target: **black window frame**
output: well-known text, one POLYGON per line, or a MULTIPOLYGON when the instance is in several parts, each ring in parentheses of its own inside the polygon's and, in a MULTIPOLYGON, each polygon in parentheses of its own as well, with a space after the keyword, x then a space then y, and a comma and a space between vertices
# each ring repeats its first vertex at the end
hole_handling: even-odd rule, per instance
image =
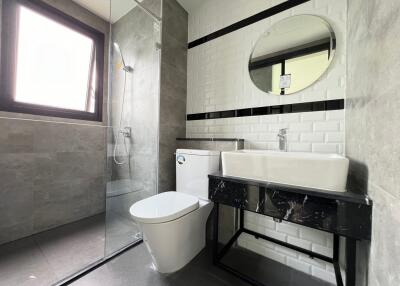
MULTIPOLYGON (((103 122, 103 91, 104 69, 104 56, 105 34, 85 24, 73 17, 39 0, 3 0, 1 25, 1 47, 0 90, 0 111, 12 112, 46 116, 85 120, 103 122), (18 102, 14 100, 16 82, 18 25, 19 22, 18 7, 23 6, 35 11, 48 18, 92 39, 94 44, 96 63, 96 87, 94 113, 48 106, 18 102)), ((92 77, 90 76, 88 85, 92 77)))
MULTIPOLYGON (((324 51, 328 51, 328 61, 331 56, 331 50, 336 48, 336 40, 333 36, 333 38, 327 38, 300 46, 285 50, 272 55, 272 56, 268 55, 267 57, 260 59, 256 59, 252 62, 251 60, 249 63, 249 71, 258 69, 268 67, 279 64, 281 69, 281 74, 282 76, 286 74, 286 62, 289 60, 304 56, 318 53, 324 51)), ((285 88, 281 88, 280 95, 285 95, 285 88)))

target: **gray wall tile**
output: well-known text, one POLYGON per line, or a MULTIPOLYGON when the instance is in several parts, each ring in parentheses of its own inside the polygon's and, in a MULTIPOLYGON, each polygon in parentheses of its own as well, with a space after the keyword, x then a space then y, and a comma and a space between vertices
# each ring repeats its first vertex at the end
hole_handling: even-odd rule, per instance
POLYGON ((162 7, 161 1, 159 0, 142 0, 144 1, 140 1, 140 2, 144 8, 145 8, 158 17, 161 17, 162 7))
POLYGON ((373 200, 373 224, 371 244, 365 243, 361 244, 359 249, 360 257, 359 278, 358 285, 400 285, 400 250, 398 246, 400 239, 400 223, 399 219, 400 195, 399 185, 400 181, 398 174, 400 168, 399 151, 400 138, 396 131, 399 127, 400 121, 398 91, 400 87, 398 76, 400 68, 394 63, 398 62, 398 45, 400 41, 398 37, 394 37, 400 28, 400 3, 395 0, 382 1, 372 0, 368 1, 354 0, 348 2, 348 64, 346 114, 346 155, 352 160, 349 181, 351 186, 361 192, 368 193, 373 200))
POLYGON ((188 16, 186 11, 174 0, 164 0, 163 5, 162 50, 161 63, 160 94, 160 118, 159 151, 159 175, 158 179, 159 187, 159 192, 171 191, 175 190, 175 183, 176 179, 174 153, 177 148, 176 137, 184 137, 186 133, 186 112, 187 68, 187 38, 188 16))
MULTIPOLYGON (((43 230, 77 220, 104 211, 105 174, 106 130, 102 125, 107 121, 108 66, 106 63, 104 79, 103 114, 104 123, 98 123, 69 119, 4 112, 0 112, 0 178, 1 182, 0 195, 2 199, 0 203, 0 244, 27 236, 43 230)), ((71 1, 55 0, 42 0, 89 25, 105 33, 105 63, 108 62, 108 46, 109 24, 85 9, 71 1)))
POLYGON ((105 136, 106 128, 99 126, 91 126, 1 118, 0 123, 1 138, 0 151, 0 179, 2 183, 0 191, 2 197, 0 211, 0 243, 20 238, 34 233, 70 222, 104 211, 105 176, 105 136))
MULTIPOLYGON (((135 71, 126 74, 126 84, 125 99, 123 96, 125 73, 117 66, 121 60, 120 55, 114 50, 112 51, 111 100, 111 114, 110 123, 111 127, 108 131, 108 153, 107 157, 109 169, 108 195, 111 196, 123 193, 125 198, 135 197, 135 192, 145 193, 149 196, 157 193, 158 146, 159 118, 159 93, 160 53, 155 44, 160 38, 159 26, 141 7, 136 7, 112 25, 112 41, 118 43, 124 55, 126 64, 132 66, 135 71), (122 122, 121 127, 130 126, 132 131, 132 138, 125 139, 125 145, 121 136, 116 140, 120 127, 121 111, 122 113, 122 122), (117 143, 117 159, 120 161, 124 160, 128 163, 119 166, 114 162, 113 153, 115 145, 117 143), (122 111, 122 103, 124 99, 125 104, 122 111), (128 153, 124 151, 126 146, 128 153)), ((156 14, 161 12, 161 0, 146 0, 141 4, 156 14)), ((118 206, 113 203, 117 198, 109 198, 107 202, 107 209, 114 212, 119 212, 118 206)), ((126 206, 122 209, 125 215, 129 215, 126 206)), ((131 205, 136 201, 130 200, 125 203, 131 205)))
POLYGON ((181 6, 177 1, 173 0, 165 0, 163 4, 163 24, 167 27, 164 31, 166 37, 171 37, 177 40, 177 42, 186 46, 188 42, 188 15, 186 11, 181 6))
POLYGON ((32 234, 33 230, 33 222, 32 218, 33 208, 33 195, 29 185, 24 184, 19 186, 2 186, 0 190, 0 195, 2 199, 0 201, 0 243, 11 241, 32 234))

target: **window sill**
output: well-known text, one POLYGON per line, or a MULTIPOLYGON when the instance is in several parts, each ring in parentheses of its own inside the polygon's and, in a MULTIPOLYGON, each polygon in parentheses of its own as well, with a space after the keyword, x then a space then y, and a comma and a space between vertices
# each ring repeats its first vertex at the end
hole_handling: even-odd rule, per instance
POLYGON ((9 119, 24 120, 39 121, 57 123, 65 124, 69 124, 88 125, 98 127, 107 127, 106 120, 103 115, 103 120, 101 121, 97 121, 85 120, 66 118, 49 116, 41 115, 36 115, 23 113, 19 113, 4 111, 0 111, 0 119, 9 119))

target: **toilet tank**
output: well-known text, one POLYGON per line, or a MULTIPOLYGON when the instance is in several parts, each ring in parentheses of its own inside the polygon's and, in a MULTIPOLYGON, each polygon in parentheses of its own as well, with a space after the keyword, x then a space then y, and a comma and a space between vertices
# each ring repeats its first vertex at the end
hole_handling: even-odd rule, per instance
POLYGON ((219 171, 220 157, 220 151, 203 150, 185 149, 178 149, 176 152, 176 191, 196 196, 202 199, 208 199, 208 175, 219 171))

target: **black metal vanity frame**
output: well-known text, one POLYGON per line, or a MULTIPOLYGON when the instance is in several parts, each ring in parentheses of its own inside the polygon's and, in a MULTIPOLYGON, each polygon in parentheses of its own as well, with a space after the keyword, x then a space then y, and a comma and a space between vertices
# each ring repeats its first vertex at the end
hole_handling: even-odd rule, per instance
POLYGON ((346 237, 346 286, 355 285, 356 277, 356 240, 371 240, 372 201, 368 197, 350 192, 341 193, 279 184, 253 180, 243 179, 215 174, 217 175, 209 175, 209 199, 214 202, 213 261, 215 265, 256 286, 265 286, 258 281, 225 264, 221 260, 228 252, 242 233, 247 233, 258 239, 263 239, 305 254, 311 257, 333 264, 335 272, 337 285, 344 286, 339 264, 340 237, 346 237), (333 234, 333 255, 329 257, 256 232, 246 228, 244 222, 244 214, 245 210, 320 230, 333 234), (239 209, 239 228, 230 240, 219 250, 218 232, 219 226, 219 204, 227 205, 239 209))

